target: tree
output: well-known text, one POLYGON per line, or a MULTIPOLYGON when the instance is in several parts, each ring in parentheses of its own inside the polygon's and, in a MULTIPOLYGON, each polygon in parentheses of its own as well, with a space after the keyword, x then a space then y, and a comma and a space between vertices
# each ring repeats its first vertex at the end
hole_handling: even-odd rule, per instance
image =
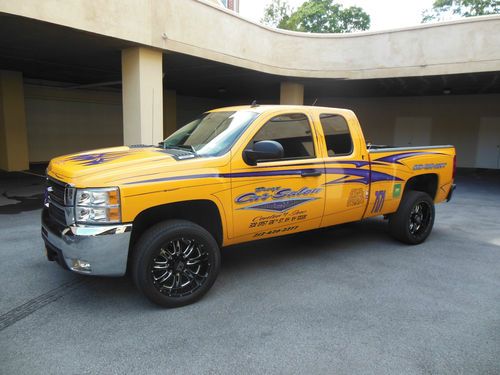
POLYGON ((265 9, 263 19, 262 17, 261 22, 267 25, 274 27, 278 27, 279 23, 286 19, 288 19, 291 13, 291 8, 286 0, 273 0, 265 9))
POLYGON ((435 0, 432 9, 425 10, 422 15, 422 23, 433 21, 441 21, 452 15, 462 17, 470 17, 483 15, 500 14, 500 0, 435 0))
POLYGON ((283 0, 273 0, 268 6, 265 11, 264 22, 269 25, 288 30, 319 33, 343 33, 363 30, 367 30, 370 26, 370 17, 362 8, 354 6, 345 8, 340 4, 333 3, 333 0, 309 0, 305 2, 296 10, 292 12, 287 2, 283 0))

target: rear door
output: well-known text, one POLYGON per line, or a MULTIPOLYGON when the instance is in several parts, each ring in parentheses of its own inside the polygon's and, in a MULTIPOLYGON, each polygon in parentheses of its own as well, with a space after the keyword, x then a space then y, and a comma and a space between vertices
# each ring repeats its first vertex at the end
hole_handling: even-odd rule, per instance
POLYGON ((260 126, 256 127, 233 157, 231 163, 232 201, 233 207, 234 237, 239 237, 243 240, 276 236, 319 227, 324 208, 325 184, 324 166, 318 156, 318 148, 317 135, 309 115, 305 112, 296 112, 269 115, 263 119, 260 126), (243 150, 262 140, 273 140, 278 142, 284 147, 284 157, 279 160, 258 162, 254 167, 246 164, 242 156, 243 150))
POLYGON ((324 139, 323 150, 326 175, 325 188, 326 195, 324 216, 321 226, 328 226, 341 223, 360 220, 363 216, 366 207, 370 186, 370 164, 368 160, 364 138, 356 118, 350 111, 335 112, 326 110, 321 113, 320 109, 315 118, 324 139))

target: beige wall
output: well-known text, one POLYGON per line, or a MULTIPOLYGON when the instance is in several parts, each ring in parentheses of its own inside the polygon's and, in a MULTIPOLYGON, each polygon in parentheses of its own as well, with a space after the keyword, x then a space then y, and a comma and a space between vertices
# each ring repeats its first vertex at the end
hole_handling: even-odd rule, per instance
POLYGON ((355 111, 359 118, 367 141, 377 144, 393 144, 395 125, 399 118, 421 118, 423 123, 432 122, 431 144, 435 145, 444 144, 454 144, 457 149, 457 162, 459 167, 475 167, 480 124, 482 119, 489 118, 497 119, 498 123, 497 129, 500 135, 500 95, 477 95, 421 97, 359 98, 320 98, 317 105, 348 108, 355 111))
POLYGON ((304 105, 304 85, 299 83, 291 82, 281 82, 280 89, 280 104, 299 105, 304 105))
POLYGON ((22 74, 18 72, 8 71, 0 71, 0 169, 11 171, 16 171, 28 169, 28 147, 26 133, 27 133, 26 124, 23 78, 22 74))
POLYGON ((123 112, 123 138, 125 144, 156 144, 162 140, 164 131, 163 114, 163 69, 162 65, 163 55, 162 50, 142 47, 133 47, 122 50, 122 90, 123 112))
POLYGON ((248 21, 229 11, 205 1, 189 0, 112 0, 102 1, 74 0, 26 0, 20 1, 0 0, 0 12, 18 15, 166 50, 175 51, 225 63, 283 76, 356 79, 432 75, 500 70, 500 16, 477 17, 445 23, 421 25, 404 29, 346 34, 308 34, 271 29, 248 21))
POLYGON ((243 104, 250 104, 250 102, 245 102, 230 100, 195 97, 183 96, 177 96, 177 127, 180 127, 195 119, 201 114, 209 110, 227 106, 243 104))
POLYGON ((54 156, 95 148, 123 145, 123 137, 121 94, 117 93, 80 90, 71 90, 52 88, 25 86, 25 96, 30 162, 38 162, 50 160, 54 156))
MULTIPOLYGON (((47 161, 56 156, 85 150, 122 145, 123 138, 122 102, 120 93, 88 90, 76 90, 33 86, 25 84, 25 100, 30 162, 42 162, 47 161)), ((207 110, 236 103, 223 100, 182 96, 176 96, 175 92, 165 91, 165 118, 168 123, 168 133, 194 119, 207 110), (172 113, 175 108, 176 112, 172 113)))

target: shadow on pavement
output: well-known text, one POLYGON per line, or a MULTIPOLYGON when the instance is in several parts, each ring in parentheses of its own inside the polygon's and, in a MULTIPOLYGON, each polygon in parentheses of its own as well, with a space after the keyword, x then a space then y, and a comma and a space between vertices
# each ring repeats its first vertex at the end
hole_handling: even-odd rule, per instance
POLYGON ((37 210, 43 208, 44 194, 36 194, 29 196, 9 196, 6 192, 1 195, 9 200, 13 200, 17 202, 4 205, 0 205, 0 215, 18 214, 22 212, 37 210))

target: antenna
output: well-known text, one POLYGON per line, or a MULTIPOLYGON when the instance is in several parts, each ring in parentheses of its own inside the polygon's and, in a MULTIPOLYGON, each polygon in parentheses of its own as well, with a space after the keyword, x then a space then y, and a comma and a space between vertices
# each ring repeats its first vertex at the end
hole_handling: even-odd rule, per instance
POLYGON ((251 104, 251 107, 257 107, 258 105, 256 100, 253 100, 251 104))
POLYGON ((318 98, 316 98, 313 103, 312 106, 315 106, 318 101, 318 98))

